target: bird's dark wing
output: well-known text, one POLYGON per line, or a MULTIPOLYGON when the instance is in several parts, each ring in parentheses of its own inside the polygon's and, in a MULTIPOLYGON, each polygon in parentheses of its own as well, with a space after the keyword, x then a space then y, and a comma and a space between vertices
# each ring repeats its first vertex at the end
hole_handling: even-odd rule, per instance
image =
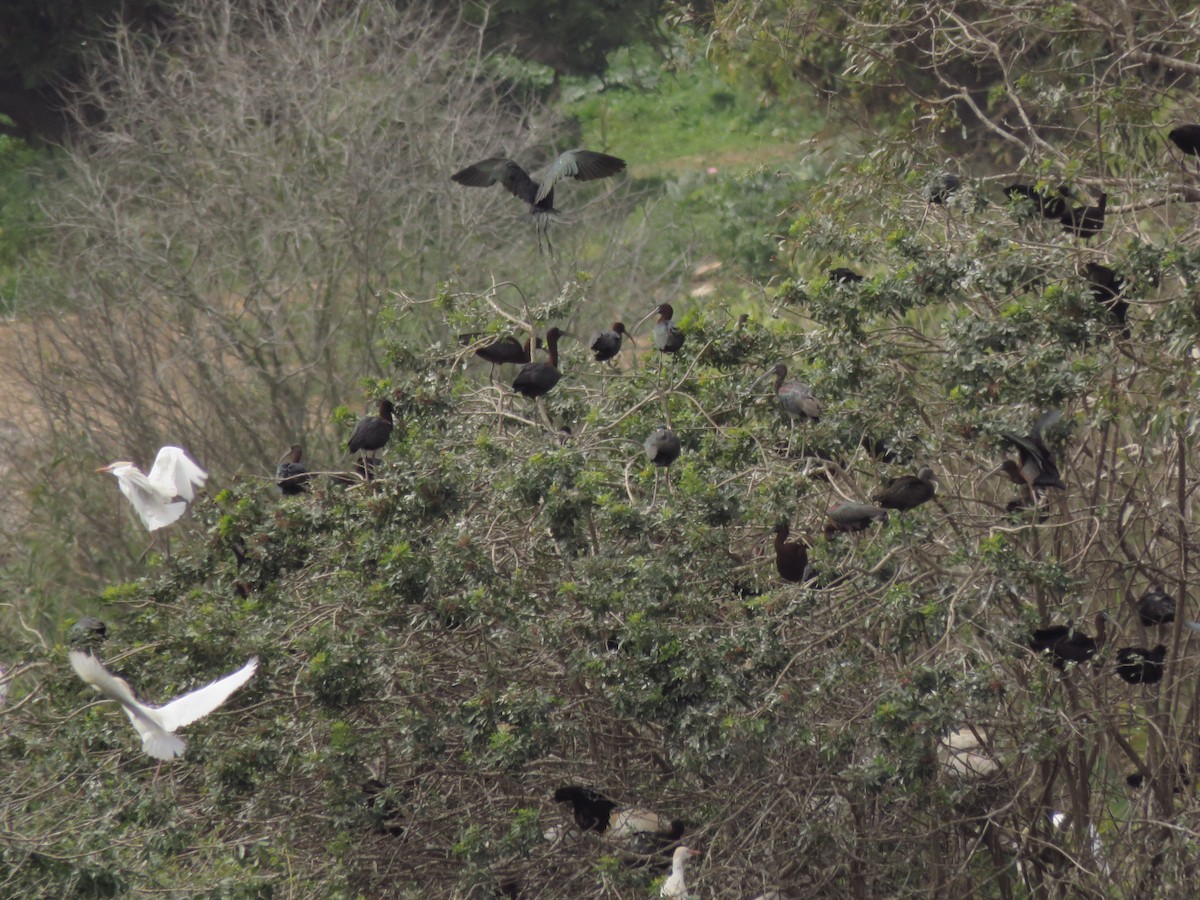
POLYGON ((556 183, 564 178, 570 177, 580 181, 587 181, 612 176, 626 169, 626 161, 611 155, 581 149, 562 152, 546 173, 541 184, 536 193, 534 202, 539 203, 551 193, 556 183))
POLYGON ((532 205, 538 192, 538 186, 516 162, 506 158, 494 157, 466 167, 450 177, 452 180, 465 186, 488 187, 499 182, 516 197, 532 205))

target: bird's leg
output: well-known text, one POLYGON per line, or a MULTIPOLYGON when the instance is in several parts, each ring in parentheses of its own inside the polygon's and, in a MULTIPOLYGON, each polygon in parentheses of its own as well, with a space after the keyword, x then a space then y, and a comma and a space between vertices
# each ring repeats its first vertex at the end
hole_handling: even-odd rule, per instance
POLYGON ((550 432, 554 432, 555 429, 551 421, 545 406, 544 397, 539 397, 536 402, 537 404, 538 410, 543 422, 550 432))
POLYGON ((657 498, 657 493, 659 477, 659 469, 656 465, 654 468, 654 474, 655 478, 650 507, 655 505, 657 498))

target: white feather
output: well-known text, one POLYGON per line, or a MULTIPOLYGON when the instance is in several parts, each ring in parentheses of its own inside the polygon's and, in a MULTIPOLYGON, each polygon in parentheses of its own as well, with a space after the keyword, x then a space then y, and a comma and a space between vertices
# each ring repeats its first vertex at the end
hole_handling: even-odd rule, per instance
POLYGON ((117 478, 120 490, 129 501, 150 532, 172 524, 182 516, 189 501, 194 498, 196 489, 203 486, 207 479, 207 473, 188 457, 183 449, 173 446, 164 446, 159 451, 148 476, 129 461, 120 460, 100 470, 109 472, 117 478))
POLYGON ((161 707, 154 707, 142 703, 136 698, 127 682, 107 671, 95 657, 80 651, 70 651, 68 660, 80 678, 104 696, 119 703, 142 739, 144 752, 159 760, 170 760, 183 754, 187 744, 174 731, 207 715, 222 705, 231 694, 247 682, 256 671, 258 661, 255 657, 240 669, 203 687, 180 696, 161 707))

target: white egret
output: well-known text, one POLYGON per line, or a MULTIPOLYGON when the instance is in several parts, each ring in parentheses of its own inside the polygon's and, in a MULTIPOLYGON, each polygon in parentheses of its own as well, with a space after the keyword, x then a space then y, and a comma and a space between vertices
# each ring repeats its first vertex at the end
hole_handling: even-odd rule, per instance
POLYGON ((152 532, 171 524, 180 518, 195 494, 195 489, 202 487, 207 479, 207 473, 188 457, 184 449, 174 446, 164 446, 159 450, 148 477, 130 461, 119 460, 96 471, 112 473, 117 479, 120 489, 140 516, 147 530, 152 532))
POLYGON ((660 896, 669 900, 688 900, 689 896, 685 882, 685 866, 690 857, 700 855, 700 851, 693 850, 685 846, 680 846, 674 851, 671 874, 661 887, 660 896))
POLYGON ((95 657, 80 651, 69 651, 69 662, 81 679, 107 698, 119 703, 142 739, 144 752, 158 760, 170 760, 183 754, 187 743, 172 732, 211 713, 223 704, 231 694, 247 682, 256 671, 259 659, 253 658, 239 670, 179 697, 160 707, 147 706, 136 698, 127 682, 107 671, 95 657))

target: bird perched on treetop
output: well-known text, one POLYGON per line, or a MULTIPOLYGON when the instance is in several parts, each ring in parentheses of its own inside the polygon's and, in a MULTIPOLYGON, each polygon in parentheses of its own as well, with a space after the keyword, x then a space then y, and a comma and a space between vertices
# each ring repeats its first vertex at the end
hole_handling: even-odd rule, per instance
POLYGON ((872 498, 879 506, 900 511, 906 511, 933 499, 936 491, 937 479, 931 467, 922 467, 916 476, 906 475, 891 480, 887 486, 872 498))
POLYGON ((573 149, 560 154, 547 171, 540 183, 534 180, 513 160, 501 157, 492 157, 466 167, 451 176, 452 180, 465 186, 486 187, 499 183, 515 196, 529 205, 529 211, 534 217, 540 236, 545 230, 547 220, 560 211, 553 207, 554 186, 564 178, 586 181, 613 176, 626 169, 626 162, 618 157, 583 149, 573 149))
POLYGON ((561 373, 558 367, 558 343, 560 337, 572 336, 557 327, 551 327, 546 334, 548 362, 529 362, 520 369, 512 385, 513 390, 530 399, 540 398, 548 393, 561 379, 561 373))
POLYGON ((1186 155, 1200 156, 1200 124, 1185 124, 1172 129, 1168 134, 1168 138, 1186 155))
POLYGON ((1065 488, 1051 453, 1042 437, 1045 429, 1054 425, 1062 418, 1062 410, 1050 410, 1038 419, 1029 435, 1023 437, 1010 432, 1000 433, 1005 441, 1018 447, 1019 464, 1007 459, 996 471, 1002 471, 1015 483, 1028 485, 1036 492, 1036 488, 1045 487, 1065 488))
POLYGON ((622 322, 618 321, 613 323, 611 330, 605 330, 597 331, 591 338, 588 345, 589 349, 593 351, 595 360, 599 362, 607 361, 617 356, 622 346, 622 335, 627 336, 633 343, 633 339, 622 322))
POLYGON ((1165 645, 1158 644, 1151 650, 1141 647, 1126 647, 1118 649, 1116 671, 1119 677, 1130 684, 1152 684, 1161 681, 1164 673, 1165 645))
POLYGON ((81 679, 107 698, 119 703, 142 740, 144 752, 158 760, 170 760, 183 754, 186 748, 185 742, 172 732, 208 715, 224 703, 232 693, 247 682, 256 670, 259 661, 254 657, 240 669, 203 687, 183 695, 160 707, 148 706, 137 700, 127 682, 107 671, 95 657, 81 651, 73 650, 67 654, 71 665, 81 679))
POLYGON ((152 532, 178 521, 195 495, 195 490, 203 486, 208 478, 207 473, 188 457, 184 450, 175 446, 164 446, 159 451, 149 474, 145 474, 130 461, 120 460, 96 470, 110 473, 117 478, 119 487, 139 515, 147 529, 152 532))
POLYGON ((276 482, 283 495, 292 496, 302 494, 308 490, 311 476, 307 469, 300 462, 303 451, 301 445, 295 443, 280 460, 277 466, 276 477, 276 482))
POLYGON ((347 444, 349 452, 354 453, 365 451, 372 454, 386 445, 393 430, 394 405, 389 399, 381 399, 378 405, 378 416, 368 415, 359 420, 347 444))

